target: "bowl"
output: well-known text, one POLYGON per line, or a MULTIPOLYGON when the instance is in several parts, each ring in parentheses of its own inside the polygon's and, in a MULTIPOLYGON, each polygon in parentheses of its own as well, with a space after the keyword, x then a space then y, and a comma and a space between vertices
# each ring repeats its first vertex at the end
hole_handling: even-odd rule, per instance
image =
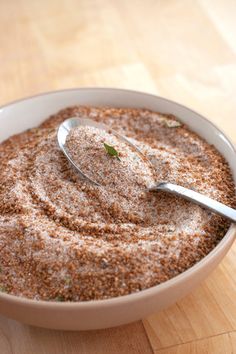
MULTIPOLYGON (((106 328, 117 326, 138 320, 152 313, 162 310, 187 294, 211 273, 228 251, 234 240, 236 233, 236 225, 232 224, 225 236, 211 252, 194 266, 181 274, 163 283, 140 292, 106 300, 98 300, 83 302, 52 302, 32 300, 15 296, 0 292, 0 313, 6 316, 24 323, 45 328, 68 330, 86 330, 106 328)), ((199 114, 184 106, 169 100, 149 94, 133 91, 108 88, 81 88, 51 92, 24 99, 8 104, 0 109, 0 142, 12 135, 38 125, 50 115, 67 106, 80 104, 84 105, 145 108, 164 113, 170 113, 176 115, 194 131, 216 147, 229 163, 236 183, 236 152, 230 140, 213 124, 199 114)))

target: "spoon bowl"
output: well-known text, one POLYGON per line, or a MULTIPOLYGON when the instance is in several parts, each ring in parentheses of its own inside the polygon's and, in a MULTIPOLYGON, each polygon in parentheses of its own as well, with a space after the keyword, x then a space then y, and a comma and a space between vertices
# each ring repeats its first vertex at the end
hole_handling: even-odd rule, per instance
POLYGON ((68 160, 82 177, 95 185, 100 186, 101 184, 94 180, 89 177, 72 158, 66 146, 66 139, 71 130, 77 127, 82 126, 87 126, 94 127, 101 130, 111 133, 128 145, 147 163, 152 167, 151 163, 138 148, 138 147, 131 143, 129 139, 123 136, 105 124, 99 123, 91 119, 80 118, 76 117, 73 117, 68 119, 61 123, 58 129, 57 134, 57 138, 59 146, 61 150, 64 154, 68 160))

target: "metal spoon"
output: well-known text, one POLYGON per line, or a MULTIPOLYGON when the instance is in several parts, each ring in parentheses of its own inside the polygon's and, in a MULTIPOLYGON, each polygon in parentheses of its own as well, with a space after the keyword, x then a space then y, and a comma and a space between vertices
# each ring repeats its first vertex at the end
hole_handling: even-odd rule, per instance
MULTIPOLYGON (((167 182, 161 182, 148 189, 151 191, 164 191, 176 195, 193 202, 206 208, 236 223, 236 210, 206 196, 187 188, 167 182)), ((129 145, 147 162, 151 165, 151 163, 142 153, 139 149, 126 138, 104 124, 98 123, 92 120, 88 119, 79 118, 73 117, 75 118, 70 118, 64 121, 59 127, 57 134, 58 143, 60 148, 70 162, 80 174, 84 178, 88 180, 95 185, 99 185, 96 181, 92 180, 89 176, 85 174, 73 160, 70 154, 65 145, 67 136, 70 130, 78 126, 92 126, 109 132, 115 135, 121 140, 129 145)))

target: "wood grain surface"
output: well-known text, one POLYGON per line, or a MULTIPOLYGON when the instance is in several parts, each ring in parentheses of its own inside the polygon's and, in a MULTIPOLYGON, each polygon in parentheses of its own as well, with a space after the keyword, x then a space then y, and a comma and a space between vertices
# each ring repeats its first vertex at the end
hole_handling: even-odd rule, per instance
MULTIPOLYGON (((154 93, 180 102, 196 110, 209 118, 220 127, 236 142, 236 0, 230 0, 73 0, 0 0, 0 105, 16 99, 46 91, 65 88, 89 86, 109 86, 133 89, 154 93)), ((221 354, 236 353, 236 244, 232 248, 222 263, 202 285, 189 295, 168 309, 158 314, 154 314, 141 322, 114 329, 90 332, 66 332, 52 331, 30 327, 0 316, 0 354, 57 353, 65 354, 148 353, 172 354, 193 353, 221 354)))

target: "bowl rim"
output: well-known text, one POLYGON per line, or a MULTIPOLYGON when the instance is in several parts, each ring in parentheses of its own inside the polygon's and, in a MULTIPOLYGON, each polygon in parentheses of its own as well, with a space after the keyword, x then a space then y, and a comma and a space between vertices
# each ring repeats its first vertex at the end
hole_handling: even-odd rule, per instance
MULTIPOLYGON (((157 291, 162 292, 169 288, 170 289, 178 283, 186 281, 194 273, 205 267, 208 262, 219 254, 226 244, 233 242, 236 235, 236 225, 232 223, 224 236, 218 244, 204 257, 194 265, 183 272, 164 282, 143 290, 129 294, 101 300, 77 301, 67 301, 63 302, 51 300, 38 300, 5 293, 0 291, 0 300, 8 301, 13 303, 17 302, 22 305, 50 308, 54 307, 62 309, 75 308, 84 308, 82 309, 94 308, 98 306, 103 307, 110 307, 124 303, 128 303, 140 300, 145 297, 152 297, 157 291)), ((0 117, 2 112, 2 111, 24 101, 33 100, 39 97, 47 96, 59 93, 67 92, 82 91, 111 91, 115 92, 137 94, 141 96, 147 96, 159 99, 165 101, 169 104, 173 104, 189 111, 199 116, 213 128, 223 135, 233 152, 236 158, 236 148, 230 138, 215 124, 194 110, 173 100, 171 100, 161 96, 145 92, 127 89, 108 87, 101 87, 97 86, 95 87, 87 87, 69 88, 44 92, 11 101, 10 102, 0 106, 0 117)))

